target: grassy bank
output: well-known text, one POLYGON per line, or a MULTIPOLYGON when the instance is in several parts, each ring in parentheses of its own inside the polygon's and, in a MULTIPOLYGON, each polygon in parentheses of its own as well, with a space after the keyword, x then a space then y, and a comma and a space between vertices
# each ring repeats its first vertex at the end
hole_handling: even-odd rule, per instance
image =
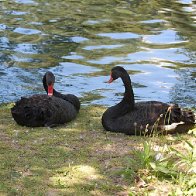
POLYGON ((103 130, 100 119, 105 108, 101 108, 97 106, 87 106, 82 108, 76 120, 66 125, 56 128, 30 128, 18 126, 12 118, 10 112, 11 104, 0 106, 0 168, 0 194, 5 195, 92 195, 177 195, 190 194, 196 190, 196 180, 195 176, 196 168, 196 138, 193 133, 180 135, 154 137, 150 137, 127 136, 123 134, 110 133, 103 130))

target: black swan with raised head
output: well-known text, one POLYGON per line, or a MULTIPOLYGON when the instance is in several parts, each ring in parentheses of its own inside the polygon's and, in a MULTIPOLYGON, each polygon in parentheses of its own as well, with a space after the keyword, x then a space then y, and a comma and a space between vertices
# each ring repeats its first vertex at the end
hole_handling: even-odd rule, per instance
POLYGON ((195 116, 193 112, 189 110, 184 110, 180 108, 177 104, 171 105, 164 103, 156 101, 152 101, 142 102, 135 103, 134 99, 134 95, 132 87, 130 78, 126 70, 118 65, 111 70, 111 76, 108 82, 109 83, 121 77, 125 87, 125 91, 124 96, 121 102, 116 105, 109 108, 105 111, 102 117, 102 124, 106 131, 119 132, 124 133, 128 135, 147 135, 155 133, 156 130, 158 134, 159 133, 179 133, 186 132, 195 125, 195 116))
POLYGON ((19 125, 31 127, 36 127, 45 126, 52 127, 60 125, 73 120, 76 116, 80 108, 80 103, 78 98, 74 95, 70 94, 64 95, 58 92, 53 88, 55 81, 55 77, 52 72, 47 71, 43 78, 43 85, 48 95, 42 94, 34 95, 30 97, 26 98, 27 97, 23 97, 18 101, 16 102, 14 107, 10 109, 14 119, 19 125))

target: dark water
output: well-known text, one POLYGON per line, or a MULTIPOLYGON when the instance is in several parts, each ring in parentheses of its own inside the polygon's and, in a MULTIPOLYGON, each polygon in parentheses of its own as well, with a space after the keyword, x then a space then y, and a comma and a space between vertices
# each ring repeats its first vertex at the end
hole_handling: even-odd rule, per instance
POLYGON ((113 66, 118 65, 125 67, 129 72, 132 79, 136 100, 158 100, 166 102, 175 102, 188 107, 195 107, 196 97, 196 1, 186 0, 142 0, 81 0, 49 0, 0 0, 0 103, 15 101, 21 97, 43 92, 41 80, 44 73, 48 70, 53 71, 56 76, 55 88, 64 93, 73 93, 82 98, 84 104, 90 104, 111 105, 119 101, 122 97, 123 89, 122 82, 119 80, 109 85, 103 82, 109 79, 110 70, 113 66))

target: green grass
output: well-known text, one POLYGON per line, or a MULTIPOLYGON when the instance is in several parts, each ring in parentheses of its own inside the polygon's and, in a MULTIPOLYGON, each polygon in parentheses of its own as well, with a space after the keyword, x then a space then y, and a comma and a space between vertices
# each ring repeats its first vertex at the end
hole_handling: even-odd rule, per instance
POLYGON ((196 139, 194 134, 184 134, 179 137, 175 135, 171 136, 149 137, 128 136, 120 134, 105 132, 101 124, 101 117, 105 109, 97 106, 83 106, 76 120, 72 122, 57 128, 31 128, 18 126, 11 117, 10 110, 13 104, 5 104, 0 106, 0 164, 0 195, 155 195, 158 193, 164 195, 176 195, 180 192, 188 194, 195 189, 195 145, 196 139), (157 154, 162 154, 161 159, 156 160, 157 154))

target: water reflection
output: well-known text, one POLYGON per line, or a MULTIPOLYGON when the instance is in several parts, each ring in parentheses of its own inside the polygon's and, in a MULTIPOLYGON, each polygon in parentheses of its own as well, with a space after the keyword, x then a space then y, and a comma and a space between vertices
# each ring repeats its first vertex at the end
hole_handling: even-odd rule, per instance
POLYGON ((195 17, 196 6, 194 1, 189 0, 167 1, 169 0, 158 1, 152 0, 150 4, 147 0, 141 1, 114 1, 104 0, 100 2, 87 0, 81 1, 83 2, 70 0, 66 1, 14 0, 0 1, 1 7, 0 15, 1 19, 0 24, 0 76, 1 84, 0 103, 14 101, 20 98, 20 96, 28 96, 37 93, 43 93, 42 81, 41 80, 45 71, 49 70, 53 71, 56 76, 56 82, 55 87, 62 92, 73 93, 83 98, 83 104, 89 104, 112 105, 122 98, 123 88, 122 82, 119 80, 111 85, 104 83, 108 78, 112 67, 118 65, 125 67, 129 72, 132 79, 136 100, 156 100, 168 102, 175 102, 190 107, 195 106, 195 91, 196 83, 195 78, 196 68, 195 17), (87 98, 94 94, 93 99, 87 98))
POLYGON ((170 44, 175 44, 184 42, 187 40, 183 40, 183 38, 179 36, 178 37, 178 32, 174 31, 175 30, 171 30, 167 29, 169 30, 164 30, 160 32, 156 32, 156 35, 147 35, 143 36, 143 41, 147 43, 154 44, 165 44, 163 45, 170 44))
POLYGON ((32 0, 15 0, 15 2, 23 4, 36 4, 36 2, 32 0))
POLYGON ((111 39, 135 39, 141 37, 137 34, 126 32, 124 33, 101 33, 97 34, 98 36, 109 37, 111 39))
POLYGON ((26 35, 30 35, 37 34, 41 33, 41 31, 34 29, 22 28, 21 27, 14 29, 14 31, 13 32, 26 35))

